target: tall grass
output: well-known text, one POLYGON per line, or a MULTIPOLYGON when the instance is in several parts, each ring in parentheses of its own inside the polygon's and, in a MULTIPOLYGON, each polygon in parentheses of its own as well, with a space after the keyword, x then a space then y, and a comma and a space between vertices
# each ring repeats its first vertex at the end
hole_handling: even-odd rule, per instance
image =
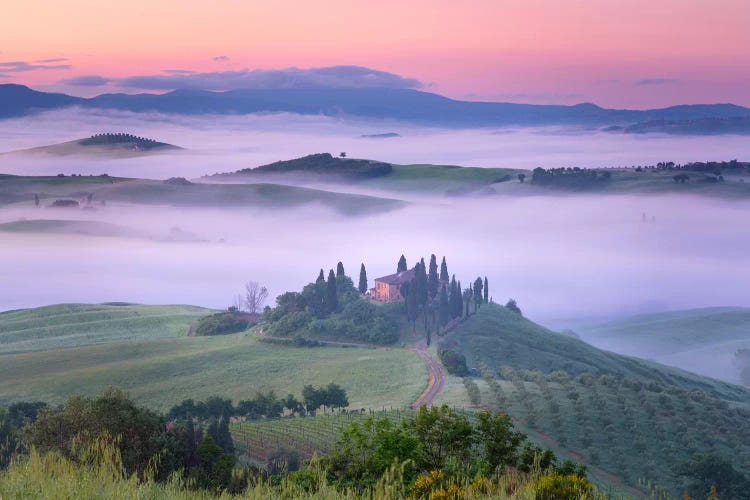
MULTIPOLYGON (((402 470, 398 467, 391 468, 372 489, 361 491, 350 489, 339 489, 327 481, 324 473, 313 463, 303 481, 292 474, 275 483, 259 480, 237 495, 195 489, 176 475, 163 484, 148 478, 140 480, 135 476, 126 477, 123 472, 123 464, 116 449, 101 439, 81 452, 77 460, 71 460, 56 453, 41 454, 33 449, 28 456, 15 461, 6 471, 0 472, 0 499, 24 498, 29 499, 206 499, 256 498, 261 499, 327 499, 338 500, 373 499, 394 500, 410 498, 442 498, 520 500, 544 499, 541 488, 561 478, 538 473, 522 474, 512 470, 494 480, 480 479, 472 481, 467 479, 451 484, 430 484, 443 473, 433 473, 432 477, 426 476, 422 484, 429 483, 425 494, 415 495, 416 490, 404 486, 402 470)), ((565 498, 604 500, 604 496, 585 488, 565 498)))

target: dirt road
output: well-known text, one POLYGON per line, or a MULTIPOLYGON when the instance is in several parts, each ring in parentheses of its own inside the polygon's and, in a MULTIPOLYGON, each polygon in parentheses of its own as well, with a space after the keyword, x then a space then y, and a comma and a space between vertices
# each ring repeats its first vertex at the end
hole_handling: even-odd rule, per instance
POLYGON ((432 405, 435 399, 443 389, 445 382, 445 376, 441 362, 434 357, 427 349, 426 342, 422 341, 415 348, 416 353, 422 358, 428 371, 428 383, 426 388, 411 406, 415 409, 425 405, 432 405))

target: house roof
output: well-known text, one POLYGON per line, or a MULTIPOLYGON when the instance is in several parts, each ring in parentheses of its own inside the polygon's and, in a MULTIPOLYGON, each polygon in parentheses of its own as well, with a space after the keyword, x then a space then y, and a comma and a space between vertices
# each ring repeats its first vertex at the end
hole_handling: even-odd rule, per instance
POLYGON ((401 285, 405 283, 409 282, 414 278, 415 274, 415 270, 413 267, 412 269, 398 273, 374 279, 376 282, 380 282, 385 283, 391 285, 401 285))

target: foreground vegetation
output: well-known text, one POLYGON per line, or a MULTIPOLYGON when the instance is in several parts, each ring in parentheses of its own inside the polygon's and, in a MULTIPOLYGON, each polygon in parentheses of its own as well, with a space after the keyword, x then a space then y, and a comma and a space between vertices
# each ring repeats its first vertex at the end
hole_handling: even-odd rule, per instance
POLYGON ((706 453, 715 458, 716 469, 728 466, 736 471, 749 470, 750 464, 750 390, 639 360, 601 351, 573 338, 551 332, 500 306, 484 307, 441 341, 466 357, 468 365, 479 369, 483 384, 478 384, 480 403, 485 407, 507 411, 524 428, 546 437, 553 447, 571 452, 585 463, 610 471, 626 484, 638 487, 645 481, 658 484, 673 496, 701 488, 691 486, 693 478, 684 474, 682 468, 691 457, 698 459, 706 453))
POLYGON ((351 424, 342 431, 336 449, 327 455, 291 469, 289 456, 277 456, 264 471, 254 466, 238 466, 231 442, 226 442, 226 421, 175 420, 165 423, 165 417, 135 405, 124 393, 111 389, 96 398, 73 397, 63 407, 27 413, 22 423, 2 438, 16 441, 16 455, 7 470, 0 472, 0 495, 14 497, 60 498, 66 494, 104 499, 118 489, 116 497, 147 494, 159 497, 181 496, 202 498, 238 494, 261 498, 276 497, 359 498, 540 498, 558 499, 599 498, 594 488, 585 478, 586 469, 572 462, 558 462, 552 452, 528 444, 524 435, 516 431, 507 415, 482 412, 474 422, 446 407, 423 408, 398 423, 386 418, 368 418, 351 424))

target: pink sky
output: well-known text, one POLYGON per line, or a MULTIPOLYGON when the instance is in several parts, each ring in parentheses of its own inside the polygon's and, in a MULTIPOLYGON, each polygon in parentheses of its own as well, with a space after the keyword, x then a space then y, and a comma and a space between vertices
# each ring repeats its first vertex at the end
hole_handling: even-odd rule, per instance
POLYGON ((71 65, 70 69, 0 70, 0 82, 24 83, 43 90, 59 90, 81 95, 120 90, 116 87, 70 87, 59 82, 81 74, 114 77, 157 74, 168 68, 207 72, 243 69, 359 65, 418 79, 426 84, 425 90, 464 99, 567 104, 587 101, 610 107, 646 108, 682 103, 731 102, 750 106, 750 2, 744 0, 475 0, 471 1, 425 0, 363 2, 355 0, 300 1, 222 0, 129 0, 125 2, 104 2, 93 0, 27 0, 5 4, 0 22, 0 62, 28 62, 55 59, 68 60, 34 65, 71 65))

